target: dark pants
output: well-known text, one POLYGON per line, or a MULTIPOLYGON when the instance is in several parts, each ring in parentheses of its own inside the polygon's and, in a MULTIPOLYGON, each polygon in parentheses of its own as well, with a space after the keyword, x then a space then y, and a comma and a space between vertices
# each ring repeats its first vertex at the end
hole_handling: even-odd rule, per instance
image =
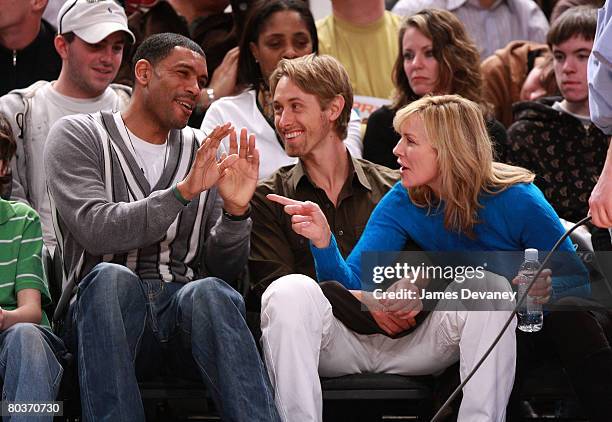
POLYGON ((545 315, 543 329, 536 333, 525 333, 517 330, 517 369, 514 389, 510 401, 509 420, 518 420, 516 405, 519 400, 521 386, 530 372, 547 361, 560 360, 585 413, 592 422, 609 421, 612 414, 612 311, 604 309, 595 310, 587 308, 598 304, 587 299, 568 297, 559 300, 556 304, 581 308, 580 310, 554 311, 545 315))
POLYGON ((279 420, 267 374, 244 320, 244 304, 241 296, 227 284, 217 278, 206 278, 185 284, 167 283, 157 280, 142 280, 127 268, 113 264, 104 263, 96 266, 80 283, 77 298, 71 308, 72 331, 64 334, 77 353, 83 421, 144 421, 145 417, 137 382, 138 376, 146 378, 151 368, 170 367, 179 375, 191 370, 192 378, 201 378, 211 393, 224 421, 256 421, 267 422, 279 420))

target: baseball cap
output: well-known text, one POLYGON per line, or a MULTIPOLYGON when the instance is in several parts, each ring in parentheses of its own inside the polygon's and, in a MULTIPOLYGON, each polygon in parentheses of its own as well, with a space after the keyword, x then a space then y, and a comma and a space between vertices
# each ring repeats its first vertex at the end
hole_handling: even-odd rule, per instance
POLYGON ((113 0, 67 0, 62 6, 58 12, 57 25, 58 33, 61 34, 72 32, 87 43, 94 44, 100 42, 109 35, 117 31, 122 31, 128 34, 133 42, 135 42, 135 37, 128 27, 127 17, 123 8, 113 0))

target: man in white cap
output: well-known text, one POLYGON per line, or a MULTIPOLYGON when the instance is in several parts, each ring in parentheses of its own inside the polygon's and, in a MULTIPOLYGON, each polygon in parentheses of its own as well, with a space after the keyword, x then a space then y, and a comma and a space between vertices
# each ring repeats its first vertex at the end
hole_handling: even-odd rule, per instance
POLYGON ((43 158, 43 151, 47 136, 54 123, 64 116, 81 113, 88 114, 103 110, 118 111, 124 109, 128 102, 131 93, 130 88, 122 85, 111 84, 119 69, 125 44, 134 41, 134 36, 128 28, 126 15, 122 7, 112 0, 67 0, 60 10, 57 19, 58 34, 55 39, 55 47, 62 60, 62 68, 57 81, 39 81, 24 89, 14 90, 0 98, 0 113, 4 113, 10 121, 17 143, 16 158, 12 161, 13 184, 12 199, 28 203, 40 214, 43 231, 44 242, 52 251, 56 243, 47 191, 43 158))

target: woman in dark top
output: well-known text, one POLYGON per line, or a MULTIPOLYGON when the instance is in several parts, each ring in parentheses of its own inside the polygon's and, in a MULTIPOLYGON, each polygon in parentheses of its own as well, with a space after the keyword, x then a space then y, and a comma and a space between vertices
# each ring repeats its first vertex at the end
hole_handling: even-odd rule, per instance
MULTIPOLYGON (((505 144, 506 136, 505 128, 493 118, 491 107, 484 101, 482 77, 480 70, 480 58, 476 45, 468 36, 462 23, 450 12, 437 9, 426 9, 406 18, 399 31, 399 54, 394 66, 393 77, 396 90, 394 102, 389 106, 384 106, 373 113, 369 118, 364 140, 364 159, 393 168, 400 168, 392 151, 401 137, 393 130, 393 119, 398 109, 427 94, 458 94, 479 104, 487 120, 487 130, 495 146, 505 144)), ((498 154, 499 161, 504 161, 504 154, 498 154)))

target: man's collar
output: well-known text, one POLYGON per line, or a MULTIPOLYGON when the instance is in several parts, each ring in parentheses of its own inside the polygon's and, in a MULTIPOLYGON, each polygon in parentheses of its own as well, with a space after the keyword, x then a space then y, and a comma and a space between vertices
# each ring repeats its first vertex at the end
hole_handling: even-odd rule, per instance
MULTIPOLYGON (((354 175, 357 175, 357 180, 362 186, 368 190, 371 190, 371 186, 364 172, 362 163, 357 159, 351 156, 349 152, 347 151, 348 158, 350 158, 349 180, 354 180, 354 175)), ((302 179, 306 179, 311 185, 314 185, 308 176, 308 175, 301 159, 299 159, 297 164, 293 167, 291 175, 289 179, 289 184, 294 193, 297 189, 298 185, 302 179)))
POLYGON ((6 222, 15 215, 15 212, 13 208, 9 202, 5 200, 0 198, 0 224, 4 224, 6 222))
POLYGON ((293 192, 295 192, 300 181, 304 178, 312 184, 309 180, 304 167, 301 159, 299 159, 296 165, 291 169, 291 173, 290 177, 288 181, 289 185, 293 192))
POLYGON ((360 184, 368 190, 371 191, 372 189, 369 181, 365 174, 362 163, 358 159, 353 157, 349 154, 355 174, 357 175, 357 179, 360 184))

